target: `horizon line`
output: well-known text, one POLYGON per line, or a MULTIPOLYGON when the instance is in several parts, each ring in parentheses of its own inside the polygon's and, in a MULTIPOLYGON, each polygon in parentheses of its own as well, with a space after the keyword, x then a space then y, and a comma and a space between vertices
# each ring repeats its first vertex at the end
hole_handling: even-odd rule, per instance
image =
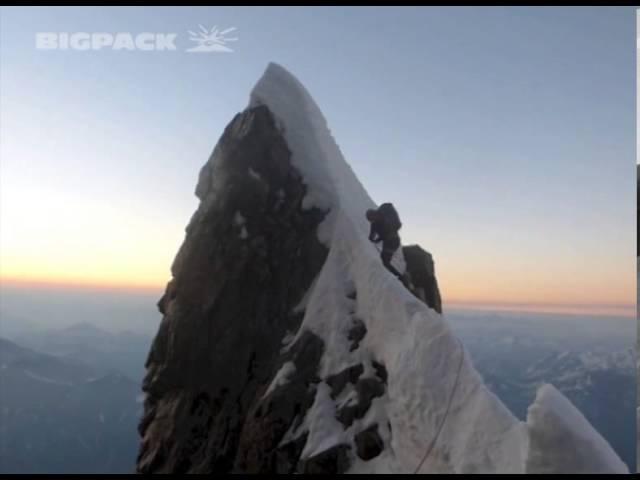
POLYGON ((564 304, 558 303, 505 302, 454 301, 445 303, 446 309, 457 310, 469 310, 493 312, 527 313, 548 314, 573 315, 608 316, 620 318, 637 319, 637 309, 636 304, 607 304, 587 303, 583 304, 571 303, 564 304))
MULTIPOLYGON (((530 313, 580 314, 603 315, 608 315, 627 318, 637 318, 636 304, 598 303, 572 303, 542 302, 487 300, 467 300, 457 298, 442 302, 445 309, 496 311, 530 313)), ((127 291, 131 293, 163 293, 166 284, 137 282, 125 283, 73 280, 32 279, 0 276, 0 290, 5 286, 16 288, 94 290, 113 291, 127 291)))
POLYGON ((140 282, 132 282, 128 283, 120 282, 105 282, 75 279, 65 280, 38 279, 11 277, 0 277, 0 289, 5 285, 15 287, 50 288, 76 289, 121 290, 144 291, 154 291, 159 290, 164 291, 166 284, 171 280, 169 279, 164 284, 156 283, 156 284, 140 282))

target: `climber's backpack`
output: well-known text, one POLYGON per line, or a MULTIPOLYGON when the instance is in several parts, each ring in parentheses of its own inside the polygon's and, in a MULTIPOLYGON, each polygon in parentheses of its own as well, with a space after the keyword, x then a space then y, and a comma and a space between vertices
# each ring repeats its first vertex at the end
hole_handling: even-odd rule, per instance
POLYGON ((387 231, 393 232, 397 232, 402 226, 399 216, 394 206, 390 203, 384 203, 378 208, 378 212, 383 222, 386 227, 387 231))

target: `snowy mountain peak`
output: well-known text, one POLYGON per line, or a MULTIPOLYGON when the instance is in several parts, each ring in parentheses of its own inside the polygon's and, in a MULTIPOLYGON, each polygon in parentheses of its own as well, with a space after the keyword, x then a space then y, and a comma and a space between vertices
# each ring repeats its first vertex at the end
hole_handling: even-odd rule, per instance
POLYGON ((302 84, 282 67, 271 63, 253 90, 248 108, 231 121, 201 172, 196 190, 200 203, 187 228, 187 234, 172 267, 173 277, 158 305, 164 317, 148 358, 145 382, 145 415, 139 427, 142 439, 138 465, 139 472, 414 473, 506 473, 627 471, 621 461, 564 397, 550 388, 542 390, 526 424, 517 420, 487 388, 442 315, 431 255, 418 247, 405 257, 400 249, 393 261, 399 270, 425 271, 424 288, 431 293, 420 300, 383 267, 378 249, 367 239, 368 225, 363 213, 374 205, 332 137, 322 113, 302 84), (576 453, 571 445, 545 442, 545 438, 577 438, 586 448, 576 453))
MULTIPOLYGON (((291 151, 291 163, 301 172, 308 190, 303 206, 306 208, 315 206, 324 210, 339 206, 341 211, 349 216, 352 220, 357 219, 360 226, 364 225, 364 212, 375 205, 343 156, 328 127, 325 117, 306 89, 294 76, 281 66, 271 62, 251 93, 250 107, 260 105, 266 105, 274 116, 278 125, 281 129, 291 151)), ((330 215, 329 223, 336 219, 330 215)))

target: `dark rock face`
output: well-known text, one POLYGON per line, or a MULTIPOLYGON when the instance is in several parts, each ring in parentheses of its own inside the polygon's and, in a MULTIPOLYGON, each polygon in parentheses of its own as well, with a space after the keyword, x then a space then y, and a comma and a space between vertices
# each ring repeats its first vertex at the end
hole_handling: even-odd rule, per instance
MULTIPOLYGON (((239 113, 227 127, 214 150, 211 159, 201 171, 196 193, 201 201, 186 229, 186 237, 172 265, 172 278, 157 306, 164 316, 148 357, 143 389, 146 394, 144 414, 138 426, 141 442, 137 464, 138 473, 345 473, 358 458, 365 461, 378 456, 385 447, 376 424, 363 429, 358 420, 364 419, 374 400, 386 394, 388 375, 385 365, 371 359, 372 371, 359 360, 344 370, 319 378, 319 367, 327 345, 311 331, 298 332, 305 313, 298 308, 326 260, 328 251, 317 239, 317 228, 329 212, 301 208, 307 191, 300 173, 291 165, 289 148, 268 107, 256 106, 239 113), (334 416, 346 429, 352 427, 354 437, 301 460, 309 435, 305 418, 313 406, 319 384, 330 389, 330 398, 335 401, 342 394, 354 396, 347 404, 335 404, 334 416), (295 344, 286 343, 293 333, 297 333, 295 344)), ((431 256, 417 245, 403 248, 409 274, 418 296, 431 307, 441 313, 441 304, 431 256)), ((351 322, 345 332, 352 353, 366 347, 366 319, 357 317, 358 295, 354 285, 346 293, 347 314, 351 322)))
POLYGON ((336 445, 306 460, 303 465, 302 473, 307 474, 340 474, 347 471, 351 463, 349 455, 351 447, 347 445, 336 445))
POLYGON ((145 412, 138 429, 142 438, 137 467, 139 473, 290 472, 295 471, 305 438, 277 447, 294 422, 300 422, 315 397, 316 372, 324 347, 322 340, 306 331, 288 352, 282 353, 282 338, 298 329, 303 315, 295 310, 326 259, 327 249, 317 241, 316 229, 327 212, 301 209, 306 190, 299 173, 291 166, 289 149, 268 108, 260 105, 237 115, 225 130, 213 153, 214 164, 204 166, 196 192, 201 201, 186 230, 186 237, 171 268, 173 276, 157 306, 164 316, 149 354, 143 389, 146 393, 145 412), (296 366, 286 383, 264 396, 273 378, 287 361, 296 366))
POLYGON ((355 384, 364 371, 364 368, 362 364, 358 364, 347 368, 336 374, 330 376, 325 380, 331 389, 331 397, 334 399, 342 392, 348 383, 355 384))
POLYGON ((354 439, 357 450, 357 455, 364 460, 369 460, 376 457, 382 452, 384 445, 383 441, 378 432, 378 428, 377 424, 375 424, 357 434, 354 439))
POLYGON ((414 294, 431 308, 442 314, 442 307, 441 298, 436 279, 434 263, 431 254, 427 252, 417 245, 403 246, 403 252, 409 276, 414 287, 414 294))
POLYGON ((362 365, 357 365, 344 370, 338 374, 329 378, 327 382, 332 388, 331 396, 335 399, 350 383, 358 395, 355 403, 346 405, 337 410, 336 417, 346 428, 350 427, 356 419, 361 419, 364 417, 371 406, 373 399, 384 395, 386 388, 384 382, 379 378, 359 378, 364 371, 362 365))
POLYGON ((385 385, 387 383, 388 375, 386 368, 383 364, 379 363, 380 362, 373 361, 372 364, 373 367, 376 372, 376 374, 382 381, 385 385))
POLYGON ((366 327, 364 323, 361 319, 355 318, 354 317, 352 325, 348 333, 348 340, 351 342, 350 351, 356 350, 359 346, 360 342, 365 336, 367 331, 366 327))

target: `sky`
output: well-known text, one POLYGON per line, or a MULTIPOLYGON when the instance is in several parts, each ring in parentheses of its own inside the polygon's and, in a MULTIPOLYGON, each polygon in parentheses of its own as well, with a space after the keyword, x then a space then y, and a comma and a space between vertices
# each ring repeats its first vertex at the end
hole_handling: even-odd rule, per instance
POLYGON ((294 7, 1 7, 0 12, 0 281, 5 284, 109 287, 160 291, 170 276, 169 268, 197 202, 194 191, 198 173, 228 122, 247 105, 250 91, 271 60, 281 64, 299 78, 320 106, 343 153, 376 203, 393 201, 402 216, 402 243, 418 243, 433 254, 444 305, 479 306, 635 315, 635 126, 636 21, 633 7, 554 8, 294 7), (37 32, 143 32, 176 33, 176 51, 44 50, 35 48, 37 32), (235 29, 231 53, 191 53, 188 32, 201 25, 235 29))

